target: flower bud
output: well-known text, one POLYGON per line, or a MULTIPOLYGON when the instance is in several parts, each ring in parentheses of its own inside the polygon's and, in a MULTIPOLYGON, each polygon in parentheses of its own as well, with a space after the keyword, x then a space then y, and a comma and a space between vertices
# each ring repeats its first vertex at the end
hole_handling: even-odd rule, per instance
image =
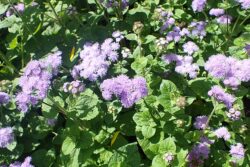
POLYGON ((241 134, 246 133, 244 132, 248 130, 246 126, 247 125, 242 125, 239 130, 240 135, 241 134))
POLYGON ((179 120, 176 120, 177 127, 179 127, 179 128, 184 126, 185 121, 181 119, 177 119, 179 120))
POLYGON ((135 23, 134 21, 133 30, 136 34, 140 34, 141 33, 144 26, 142 23, 143 22, 137 21, 135 23))
POLYGON ((115 108, 113 106, 109 106, 108 108, 108 112, 111 114, 115 112, 115 108))
POLYGON ((180 97, 176 100, 176 106, 181 107, 179 108, 184 108, 186 105, 186 98, 182 96, 180 97))
POLYGON ((166 152, 163 156, 163 158, 167 163, 171 163, 174 159, 174 155, 172 153, 168 152, 167 154, 166 152))

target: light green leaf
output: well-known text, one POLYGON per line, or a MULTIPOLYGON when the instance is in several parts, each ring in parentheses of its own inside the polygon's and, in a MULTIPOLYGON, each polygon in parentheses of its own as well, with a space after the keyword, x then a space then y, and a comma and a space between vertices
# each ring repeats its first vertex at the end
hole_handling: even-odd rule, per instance
POLYGON ((67 138, 63 141, 62 148, 62 152, 64 155, 68 155, 72 153, 71 152, 75 149, 76 145, 75 140, 74 139, 70 137, 65 137, 67 138))

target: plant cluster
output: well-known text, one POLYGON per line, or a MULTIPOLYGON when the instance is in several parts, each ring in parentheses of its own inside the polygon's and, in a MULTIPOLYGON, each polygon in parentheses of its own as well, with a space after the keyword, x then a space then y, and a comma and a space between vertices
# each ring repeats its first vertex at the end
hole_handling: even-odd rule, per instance
POLYGON ((109 167, 149 167, 181 166, 197 167, 201 166, 218 167, 238 166, 249 167, 250 161, 250 24, 250 0, 221 0, 215 1, 199 0, 60 0, 2 0, 0 4, 0 150, 0 167, 44 167, 51 166, 90 167, 94 166, 109 167))

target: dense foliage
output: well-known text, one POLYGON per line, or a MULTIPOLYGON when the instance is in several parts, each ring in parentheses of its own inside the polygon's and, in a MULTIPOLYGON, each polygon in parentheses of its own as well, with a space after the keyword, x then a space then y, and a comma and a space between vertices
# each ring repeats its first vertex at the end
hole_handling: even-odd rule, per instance
POLYGON ((196 167, 200 166, 219 167, 238 166, 249 167, 250 161, 250 6, 250 0, 220 0, 216 1, 200 0, 52 0, 1 0, 0 5, 0 152, 0 166, 25 167, 69 166, 136 167, 143 166, 147 167, 186 166, 196 167))

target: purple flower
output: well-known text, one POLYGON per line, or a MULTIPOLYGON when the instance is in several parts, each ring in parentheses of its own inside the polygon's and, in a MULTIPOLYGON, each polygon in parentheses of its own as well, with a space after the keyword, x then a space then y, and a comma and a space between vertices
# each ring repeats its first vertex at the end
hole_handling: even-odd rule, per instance
POLYGON ((209 92, 208 91, 208 95, 213 97, 219 102, 223 102, 227 107, 228 108, 230 109, 232 106, 235 100, 236 100, 235 97, 230 94, 226 93, 221 87, 217 86, 213 86, 209 92))
POLYGON ((175 71, 178 73, 179 73, 185 76, 186 75, 187 75, 191 78, 196 78, 198 73, 199 67, 197 64, 193 63, 191 62, 193 62, 193 58, 191 56, 187 56, 181 57, 180 55, 179 60, 180 61, 176 63, 175 71))
POLYGON ((246 44, 245 49, 248 55, 250 55, 250 44, 246 44))
POLYGON ((246 82, 250 80, 250 74, 246 71, 249 71, 250 69, 250 59, 240 60, 230 57, 226 57, 226 56, 221 54, 217 54, 210 57, 208 61, 205 64, 205 68, 209 73, 211 75, 214 77, 221 79, 223 79, 224 84, 233 88, 233 89, 237 89, 241 82, 246 82))
POLYGON ((10 99, 10 96, 6 93, 4 92, 0 92, 0 106, 1 104, 5 104, 9 103, 10 99))
POLYGON ((207 70, 210 74, 211 75, 214 77, 219 78, 223 78, 227 77, 227 75, 231 70, 230 64, 228 63, 227 62, 227 57, 225 55, 221 54, 216 54, 218 55, 213 55, 209 57, 209 59, 205 64, 205 70, 207 70))
POLYGON ((194 12, 202 12, 204 9, 207 2, 206 0, 193 0, 192 3, 192 8, 194 12))
POLYGON ((165 22, 161 28, 160 32, 162 33, 169 27, 173 25, 174 25, 175 21, 175 19, 171 17, 169 18, 167 18, 165 22))
POLYGON ((235 0, 241 4, 242 9, 250 9, 250 0, 235 0))
POLYGON ((57 75, 59 66, 61 65, 61 52, 56 52, 54 53, 49 55, 47 58, 39 60, 40 61, 34 60, 29 62, 25 68, 23 76, 20 77, 19 82, 19 86, 20 86, 22 90, 16 96, 16 102, 18 106, 19 109, 23 112, 27 112, 30 105, 35 105, 37 104, 39 100, 43 100, 47 95, 48 90, 50 87, 51 81, 53 76, 57 75))
POLYGON ((170 41, 179 42, 181 38, 180 32, 180 30, 181 32, 180 27, 175 27, 174 26, 173 31, 171 31, 167 34, 166 38, 167 42, 172 42, 170 41))
POLYGON ((117 52, 120 48, 120 47, 119 43, 113 41, 113 39, 109 38, 107 39, 103 42, 101 46, 101 50, 102 56, 106 58, 112 62, 114 62, 118 60, 118 52, 117 52))
POLYGON ((194 42, 190 41, 189 41, 182 46, 183 47, 183 51, 186 53, 188 53, 188 55, 192 55, 193 53, 198 51, 199 49, 199 48, 194 42))
POLYGON ((169 64, 173 62, 180 62, 180 56, 176 55, 177 54, 169 53, 171 54, 167 54, 162 56, 162 60, 167 64, 169 64))
POLYGON ((166 152, 163 156, 163 158, 167 163, 171 163, 174 159, 174 155, 172 153, 168 152, 167 154, 166 152))
POLYGON ((213 16, 218 16, 216 17, 223 15, 225 13, 224 9, 216 8, 212 8, 209 12, 210 15, 213 16))
POLYGON ((63 86, 64 92, 69 92, 73 94, 75 94, 83 92, 85 90, 85 86, 81 81, 77 80, 75 81, 63 83, 65 84, 63 86))
POLYGON ((236 143, 236 145, 231 145, 230 148, 230 153, 233 158, 239 159, 243 159, 245 154, 245 151, 243 145, 240 143, 236 143))
POLYGON ((239 120, 241 115, 241 112, 234 109, 234 108, 230 108, 232 109, 229 109, 229 113, 228 111, 226 115, 231 119, 235 121, 235 120, 239 120))
POLYGON ((121 7, 123 9, 125 9, 129 4, 128 0, 121 0, 121 3, 117 2, 119 1, 113 0, 99 0, 106 8, 110 8, 121 7))
POLYGON ((116 42, 120 42, 123 38, 124 40, 124 36, 120 31, 116 31, 112 33, 112 37, 115 38, 116 42))
POLYGON ((0 128, 0 148, 5 148, 14 141, 14 135, 13 131, 11 127, 8 127, 4 128, 0 128))
POLYGON ((192 64, 193 60, 194 59, 190 56, 184 56, 184 57, 174 54, 163 55, 162 60, 169 64, 173 62, 177 62, 176 63, 175 71, 183 75, 189 75, 190 78, 194 78, 197 77, 198 72, 199 68, 197 64, 192 64))
POLYGON ((125 75, 121 75, 115 78, 104 80, 100 87, 101 91, 102 91, 102 95, 105 100, 111 100, 113 95, 114 95, 119 98, 122 104, 125 108, 129 108, 133 106, 134 102, 135 103, 144 97, 147 96, 148 92, 147 88, 146 81, 143 77, 135 77, 134 79, 130 79, 126 76, 125 75))
POLYGON ((24 11, 25 7, 23 3, 19 3, 16 5, 13 6, 15 7, 10 7, 6 13, 7 18, 8 17, 14 14, 15 12, 15 10, 19 12, 20 13, 22 13, 24 11))
POLYGON ((50 126, 55 126, 57 121, 56 119, 47 119, 47 124, 50 126))
POLYGON ((222 138, 226 141, 230 139, 231 136, 230 133, 229 133, 227 128, 225 127, 221 127, 216 130, 214 132, 217 137, 218 138, 222 138))
POLYGON ((123 58, 128 58, 131 54, 132 56, 130 49, 126 48, 123 48, 121 52, 121 54, 123 58))
POLYGON ((206 29, 205 31, 206 26, 206 22, 202 21, 198 21, 200 22, 190 22, 192 23, 188 26, 191 28, 191 35, 195 37, 199 37, 201 39, 206 36, 206 29))
POLYGON ((22 163, 18 161, 15 162, 9 165, 11 166, 8 167, 34 167, 31 163, 32 158, 30 157, 26 157, 23 163, 22 163))
POLYGON ((46 68, 49 69, 50 69, 50 70, 53 75, 57 75, 58 72, 58 68, 62 65, 62 56, 61 58, 62 52, 60 51, 58 51, 54 53, 49 55, 44 61, 43 63, 44 63, 46 68))
POLYGON ((209 155, 210 151, 209 145, 206 143, 200 143, 196 145, 195 145, 191 151, 189 153, 187 159, 188 157, 189 164, 191 167, 195 167, 203 164, 204 163, 204 159, 207 159, 209 155))
POLYGON ((232 18, 230 15, 223 15, 221 16, 216 19, 219 24, 231 24, 232 18))
POLYGON ((107 38, 101 45, 98 43, 90 44, 92 43, 87 43, 85 44, 83 49, 80 53, 81 62, 77 65, 74 66, 72 72, 71 70, 71 74, 74 79, 79 79, 77 78, 82 77, 91 81, 95 81, 100 77, 104 77, 106 74, 110 65, 110 61, 114 62, 118 60, 118 51, 120 47, 119 43, 115 42, 112 38, 107 38))
POLYGON ((244 59, 246 60, 242 60, 236 64, 235 76, 240 80, 243 82, 246 82, 250 81, 250 72, 249 74, 250 68, 250 59, 244 59))
POLYGON ((179 34, 182 36, 189 36, 190 35, 190 31, 186 28, 183 28, 180 32, 179 34))
POLYGON ((202 130, 206 128, 206 124, 208 120, 208 117, 206 116, 197 116, 195 120, 194 127, 197 129, 202 129, 202 130))
POLYGON ((200 142, 202 143, 206 143, 210 145, 214 143, 214 140, 209 140, 207 137, 203 136, 200 138, 200 142))

